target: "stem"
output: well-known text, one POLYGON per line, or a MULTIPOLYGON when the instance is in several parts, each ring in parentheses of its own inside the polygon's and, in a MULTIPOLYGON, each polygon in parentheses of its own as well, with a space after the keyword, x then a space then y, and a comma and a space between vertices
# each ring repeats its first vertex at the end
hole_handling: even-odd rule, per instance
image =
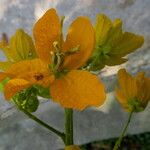
POLYGON ((61 138, 65 143, 65 134, 52 127, 39 119, 35 116, 27 111, 23 109, 21 111, 25 113, 28 117, 36 122, 46 128, 60 137, 61 137, 61 138))
POLYGON ((66 146, 71 145, 73 145, 74 144, 73 139, 73 109, 71 109, 65 108, 65 131, 66 137, 65 142, 66 146))
POLYGON ((15 104, 16 104, 20 111, 24 112, 24 114, 26 114, 29 118, 33 120, 42 126, 46 128, 60 137, 63 141, 65 144, 65 134, 62 132, 61 132, 58 130, 52 127, 41 120, 29 112, 24 109, 18 105, 16 101, 14 99, 15 104))
POLYGON ((122 132, 122 133, 119 138, 116 142, 114 147, 113 150, 118 150, 118 149, 120 146, 124 136, 127 130, 129 123, 130 123, 133 112, 134 111, 131 111, 128 118, 127 122, 122 132))

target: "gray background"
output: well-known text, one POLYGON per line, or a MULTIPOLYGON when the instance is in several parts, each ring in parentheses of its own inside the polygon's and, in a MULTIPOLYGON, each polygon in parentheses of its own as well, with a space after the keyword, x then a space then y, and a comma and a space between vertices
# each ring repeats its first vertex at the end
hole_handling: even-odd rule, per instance
MULTIPOLYGON (((74 120, 75 126, 75 141, 77 144, 81 144, 96 140, 105 139, 118 136, 126 119, 128 114, 122 110, 122 109, 115 99, 112 92, 116 78, 115 74, 120 67, 125 67, 133 74, 140 70, 145 70, 150 76, 150 49, 149 51, 150 43, 150 0, 10 0, 0 0, 0 36, 4 31, 9 36, 13 35, 17 28, 23 28, 32 35, 32 27, 35 22, 47 9, 53 7, 57 9, 59 14, 66 16, 65 23, 65 31, 76 16, 81 15, 85 15, 89 16, 94 24, 96 13, 105 13, 113 19, 118 18, 122 18, 124 25, 124 29, 135 33, 144 35, 145 39, 145 42, 142 48, 141 48, 133 54, 129 55, 129 61, 121 66, 110 67, 106 67, 102 71, 100 75, 103 80, 107 85, 107 91, 110 92, 104 105, 99 108, 91 108, 81 112, 75 112, 75 116, 74 120)), ((4 101, 3 95, 0 95, 0 150, 24 150, 28 149, 37 150, 55 150, 64 146, 61 140, 29 119, 20 112, 14 108, 12 104, 4 101)), ((40 118, 54 125, 60 129, 63 129, 63 123, 64 121, 62 108, 57 104, 44 100, 36 113, 40 118)), ((150 113, 149 106, 145 111, 134 115, 130 125, 128 133, 132 134, 150 131, 150 113)), ((0 59, 4 61, 4 56, 0 52, 0 59)))

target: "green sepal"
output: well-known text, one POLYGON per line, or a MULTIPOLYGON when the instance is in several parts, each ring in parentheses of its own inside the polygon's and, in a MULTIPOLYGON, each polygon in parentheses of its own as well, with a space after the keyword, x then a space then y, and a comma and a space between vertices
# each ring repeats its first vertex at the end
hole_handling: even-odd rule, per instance
POLYGON ((36 90, 38 96, 45 98, 50 98, 50 89, 49 88, 45 88, 39 85, 35 85, 34 87, 36 90))
POLYGON ((130 111, 139 112, 143 111, 145 109, 140 101, 136 99, 130 99, 132 100, 128 100, 128 103, 130 111))
POLYGON ((30 88, 25 90, 24 90, 16 94, 13 98, 14 101, 17 105, 19 109, 24 109, 29 112, 31 113, 36 111, 37 110, 39 105, 39 101, 37 95, 37 90, 33 87, 30 88))
POLYGON ((29 98, 25 100, 23 105, 22 106, 23 108, 29 112, 35 112, 38 108, 39 104, 39 100, 38 100, 37 96, 30 96, 29 98))
POLYGON ((57 80, 58 79, 62 77, 68 73, 69 71, 67 69, 63 69, 65 70, 55 72, 55 76, 57 80))

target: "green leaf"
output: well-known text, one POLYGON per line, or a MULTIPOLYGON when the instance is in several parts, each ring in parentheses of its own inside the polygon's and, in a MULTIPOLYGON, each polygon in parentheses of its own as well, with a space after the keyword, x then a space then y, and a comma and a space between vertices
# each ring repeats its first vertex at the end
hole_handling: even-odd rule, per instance
POLYGON ((134 110, 134 112, 140 112, 144 110, 144 108, 142 104, 139 100, 135 99, 130 99, 128 102, 130 109, 130 110, 134 110))

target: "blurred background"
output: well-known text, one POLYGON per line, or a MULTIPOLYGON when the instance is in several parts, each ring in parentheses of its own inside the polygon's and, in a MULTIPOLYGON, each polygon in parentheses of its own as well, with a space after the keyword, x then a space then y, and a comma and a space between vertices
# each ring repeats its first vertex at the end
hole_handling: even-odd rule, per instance
MULTIPOLYGON (((5 33, 9 37, 14 34, 16 29, 22 28, 31 35, 33 26, 37 19, 41 17, 48 8, 56 8, 60 16, 66 15, 64 26, 64 31, 65 33, 69 25, 77 16, 85 15, 90 17, 93 23, 95 22, 96 13, 104 13, 112 19, 119 18, 123 19, 123 28, 128 31, 143 35, 145 39, 145 42, 142 48, 138 49, 135 53, 128 56, 129 60, 128 62, 120 66, 110 67, 105 67, 101 72, 100 76, 107 85, 108 97, 106 102, 102 108, 91 108, 81 112, 75 112, 75 142, 82 145, 87 143, 91 143, 82 147, 86 149, 100 150, 111 149, 111 144, 113 143, 113 139, 109 140, 107 144, 107 141, 95 143, 92 142, 117 137, 121 131, 122 126, 125 122, 128 114, 124 112, 114 98, 112 90, 116 79, 115 75, 119 68, 124 67, 133 74, 140 70, 146 71, 147 75, 150 75, 150 10, 149 12, 150 4, 150 0, 10 0, 0 0, 0 37, 5 33), (100 147, 105 144, 107 146, 100 147)), ((56 136, 51 134, 47 130, 40 127, 14 108, 12 104, 5 101, 2 94, 0 96, 0 150, 24 150, 28 149, 37 150, 55 150, 63 147, 63 143, 56 136)), ((137 149, 136 147, 129 148, 127 147, 123 149, 128 149, 149 150, 150 147, 144 147, 143 144, 139 144, 141 140, 144 136, 144 141, 150 141, 149 135, 150 129, 150 105, 144 112, 135 114, 128 132, 128 134, 134 134, 145 133, 130 138, 129 143, 140 137, 137 149)), ((54 125, 58 128, 63 129, 63 111, 59 105, 45 100, 36 113, 40 118, 54 125)), ((0 59, 4 60, 3 52, 0 52, 0 59)), ((149 146, 150 144, 144 144, 149 146)))

